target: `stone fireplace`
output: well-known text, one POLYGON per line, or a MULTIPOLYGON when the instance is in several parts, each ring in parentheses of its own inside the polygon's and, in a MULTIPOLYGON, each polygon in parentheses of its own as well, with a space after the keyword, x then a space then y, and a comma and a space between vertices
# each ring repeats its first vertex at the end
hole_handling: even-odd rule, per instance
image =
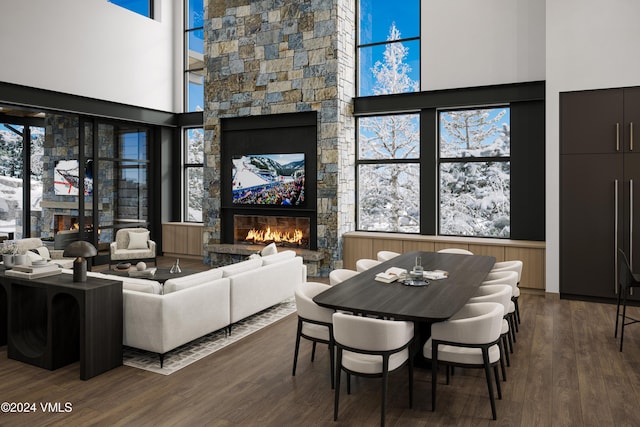
MULTIPOLYGON (((355 32, 355 2, 349 0, 315 1, 285 0, 274 2, 246 0, 209 0, 206 4, 205 35, 205 62, 207 66, 205 81, 205 152, 204 179, 207 191, 203 208, 205 260, 213 264, 216 252, 210 246, 234 242, 233 215, 306 216, 310 221, 310 248, 323 254, 318 274, 324 276, 342 259, 340 235, 354 229, 355 161, 355 133, 351 102, 354 96, 355 32), (314 154, 306 156, 306 164, 314 167, 307 170, 307 179, 314 183, 308 186, 315 194, 306 194, 309 205, 283 214, 282 209, 270 207, 263 212, 251 212, 232 203, 227 182, 229 163, 226 131, 235 118, 244 118, 268 123, 279 117, 313 114, 314 154)), ((263 152, 278 145, 278 139, 264 139, 265 128, 243 138, 263 145, 263 152)))

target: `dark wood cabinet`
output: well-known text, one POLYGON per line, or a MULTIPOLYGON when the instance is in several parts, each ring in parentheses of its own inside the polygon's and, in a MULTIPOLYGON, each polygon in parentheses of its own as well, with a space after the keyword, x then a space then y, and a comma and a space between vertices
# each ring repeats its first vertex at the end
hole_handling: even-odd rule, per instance
POLYGON ((560 231, 560 292, 563 297, 616 298, 617 288, 617 248, 622 248, 631 258, 632 265, 640 267, 640 138, 634 142, 633 125, 640 125, 640 87, 565 93, 560 95, 560 169, 561 173, 560 210, 561 214, 560 231))

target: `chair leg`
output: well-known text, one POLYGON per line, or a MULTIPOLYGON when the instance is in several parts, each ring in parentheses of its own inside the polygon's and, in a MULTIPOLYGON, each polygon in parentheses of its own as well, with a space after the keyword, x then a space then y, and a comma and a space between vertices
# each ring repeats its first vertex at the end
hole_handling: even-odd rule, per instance
POLYGON ((617 338, 618 327, 619 323, 620 312, 621 296, 621 295, 623 291, 621 288, 618 293, 617 299, 616 318, 615 327, 614 338, 617 338))
POLYGON ((436 395, 437 373, 437 368, 438 370, 437 361, 437 344, 432 343, 432 412, 435 411, 436 403, 436 395))
POLYGON ((380 427, 384 427, 385 423, 386 409, 386 403, 388 384, 388 357, 385 357, 383 361, 382 385, 381 408, 381 418, 380 427))
MULTIPOLYGON (((501 338, 503 345, 506 362, 507 367, 510 367, 509 344, 508 346, 508 333, 502 335, 501 338)), ((511 351, 512 353, 512 348, 511 351)))
POLYGON ((507 378, 506 377, 506 370, 504 360, 505 349, 504 348, 502 339, 501 338, 498 342, 499 349, 500 353, 500 362, 503 380, 504 381, 506 382, 507 378))
POLYGON ((335 377, 334 412, 334 421, 337 421, 339 406, 339 401, 340 383, 342 367, 341 363, 342 359, 342 349, 338 348, 337 352, 337 356, 335 373, 335 377))
POLYGON ((490 400, 493 418, 495 420, 497 419, 495 403, 492 380, 491 375, 491 370, 489 361, 488 350, 487 348, 482 348, 482 354, 483 356, 485 373, 490 400))
POLYGON ((330 372, 331 380, 331 384, 332 390, 335 386, 335 380, 334 376, 335 368, 335 362, 334 347, 333 343, 329 343, 330 361, 330 368, 331 374, 330 372))
POLYGON ((622 352, 623 348, 623 344, 624 332, 626 316, 626 307, 627 303, 626 299, 627 299, 626 291, 625 290, 625 294, 623 297, 623 308, 621 326, 620 343, 620 347, 619 351, 622 352))
POLYGON ((312 347, 311 362, 313 362, 315 358, 316 343, 317 342, 313 341, 312 347))
POLYGON ((521 322, 519 307, 518 301, 519 297, 518 297, 513 298, 513 299, 515 307, 515 312, 517 323, 520 324, 521 322))
POLYGON ((411 355, 408 362, 409 380, 409 407, 413 409, 413 358, 411 355))
POLYGON ((293 368, 292 372, 292 376, 295 376, 299 351, 299 347, 301 335, 302 326, 302 322, 300 318, 298 318, 298 323, 297 330, 295 347, 294 354, 293 368))

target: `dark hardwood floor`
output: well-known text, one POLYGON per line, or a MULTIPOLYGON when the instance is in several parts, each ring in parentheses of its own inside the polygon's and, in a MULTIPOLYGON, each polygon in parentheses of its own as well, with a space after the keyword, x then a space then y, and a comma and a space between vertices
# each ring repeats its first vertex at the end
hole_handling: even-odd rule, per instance
MULTIPOLYGON (((333 393, 327 373, 329 360, 326 348, 318 348, 315 362, 310 362, 311 343, 303 341, 296 377, 291 376, 296 320, 295 314, 169 376, 165 376, 123 366, 87 381, 80 381, 78 362, 52 372, 7 359, 6 347, 0 347, 0 402, 36 403, 36 413, 0 413, 0 426, 98 425, 201 426, 374 426, 379 424, 380 382, 375 379, 353 378, 351 396, 342 388, 338 423, 333 422, 333 393), (72 404, 69 412, 43 412, 39 404, 49 403, 72 404)), ((626 329, 624 353, 618 352, 618 343, 613 336, 615 305, 597 304, 523 292, 521 299, 522 322, 503 388, 503 399, 497 401, 497 421, 492 421, 484 374, 478 370, 457 370, 450 385, 444 385, 444 374, 439 375, 438 404, 435 412, 431 412, 431 376, 428 370, 416 369, 414 408, 409 410, 405 371, 390 377, 387 419, 388 426, 465 426, 469 425, 536 426, 639 426, 640 419, 640 324, 626 329)), ((181 260, 182 267, 199 267, 197 263, 181 260)), ((640 318, 640 309, 634 307, 631 313, 640 318)), ((170 265, 172 260, 162 259, 161 264, 170 265)))

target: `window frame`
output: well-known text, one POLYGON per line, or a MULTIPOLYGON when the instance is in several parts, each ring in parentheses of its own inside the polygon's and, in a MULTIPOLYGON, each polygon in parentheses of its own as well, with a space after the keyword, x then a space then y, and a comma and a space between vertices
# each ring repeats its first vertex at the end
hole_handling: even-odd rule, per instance
MULTIPOLYGON (((183 43, 184 56, 183 59, 183 108, 184 113, 196 112, 197 110, 191 110, 190 107, 191 100, 190 93, 190 77, 192 73, 196 75, 200 74, 202 79, 202 90, 203 96, 201 101, 204 109, 204 79, 205 75, 204 58, 204 51, 203 54, 203 59, 200 63, 200 66, 190 66, 189 41, 191 34, 201 30, 204 35, 204 18, 203 21, 203 25, 201 26, 190 27, 189 23, 191 18, 189 10, 190 2, 197 0, 186 0, 184 3, 184 19, 183 24, 184 28, 183 43)), ((204 0, 203 1, 203 14, 205 5, 204 0)))
MULTIPOLYGON (((188 135, 189 131, 194 130, 198 130, 202 131, 204 137, 204 126, 191 126, 182 128, 182 145, 181 149, 182 177, 182 212, 183 222, 196 223, 202 223, 202 221, 194 221, 190 220, 189 211, 189 197, 190 193, 189 188, 189 172, 194 169, 200 169, 204 172, 204 145, 202 156, 203 156, 202 163, 194 163, 188 161, 189 140, 188 135)), ((204 181, 203 183, 203 189, 204 187, 204 181)))
MULTIPOLYGON (((545 133, 544 129, 545 117, 545 81, 519 83, 439 90, 434 91, 354 98, 354 114, 355 118, 388 114, 420 112, 420 189, 420 235, 438 235, 439 193, 439 166, 436 161, 438 146, 438 110, 466 109, 509 105, 511 120, 511 147, 510 154, 511 198, 511 231, 509 239, 518 240, 544 241, 545 237, 545 133)), ((359 222, 359 184, 356 177, 356 230, 363 230, 359 222)))

